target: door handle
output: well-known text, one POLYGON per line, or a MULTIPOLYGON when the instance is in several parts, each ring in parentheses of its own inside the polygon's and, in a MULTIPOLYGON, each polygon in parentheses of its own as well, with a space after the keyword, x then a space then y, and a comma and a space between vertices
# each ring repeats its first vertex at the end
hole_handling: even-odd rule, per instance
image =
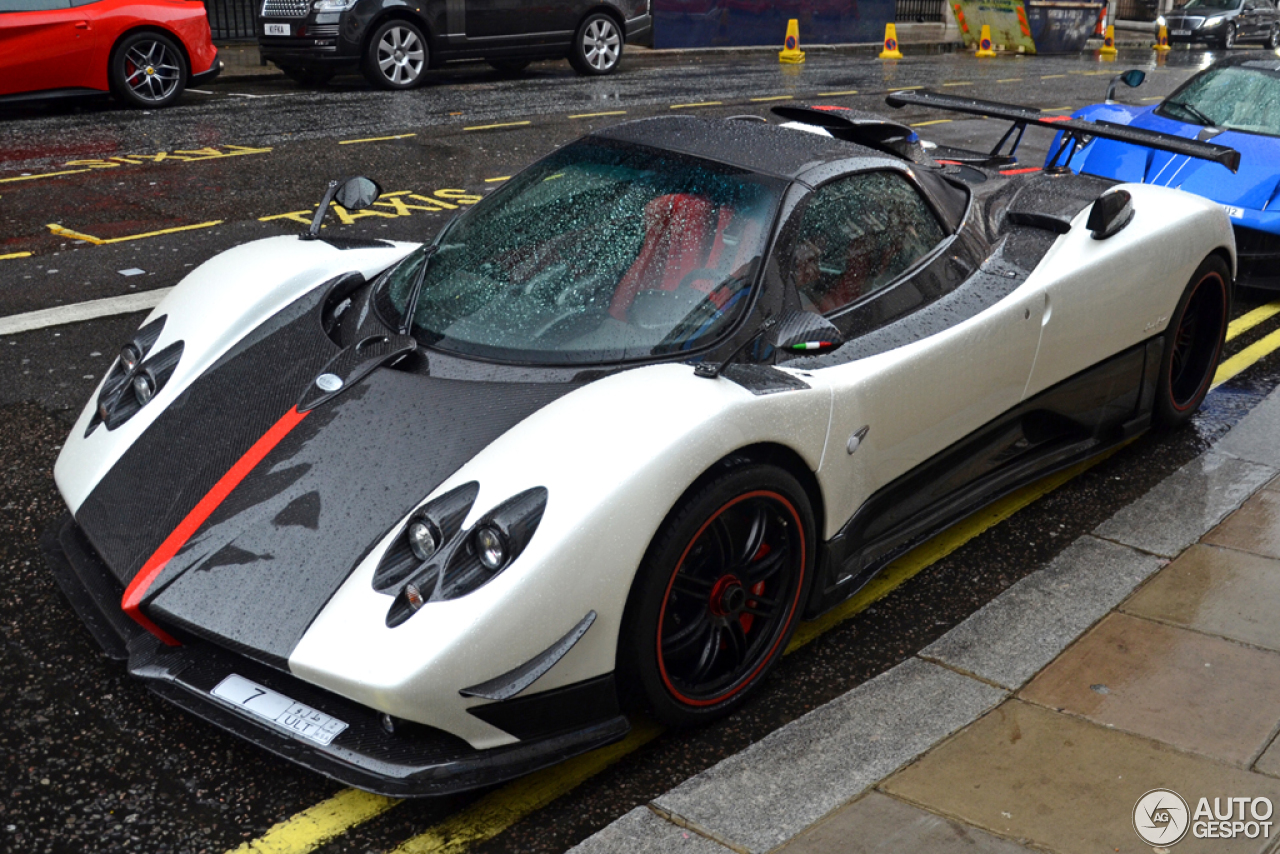
POLYGON ((76 29, 80 29, 85 30, 89 29, 89 25, 88 21, 79 21, 74 24, 76 29))

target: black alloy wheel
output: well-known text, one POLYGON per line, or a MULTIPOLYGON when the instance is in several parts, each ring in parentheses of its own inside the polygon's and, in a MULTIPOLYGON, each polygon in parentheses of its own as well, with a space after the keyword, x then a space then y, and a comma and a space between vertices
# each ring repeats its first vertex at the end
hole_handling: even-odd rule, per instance
POLYGON ((669 725, 691 725, 718 717, 742 702, 781 655, 798 624, 812 576, 814 527, 810 502, 802 486, 787 471, 760 464, 743 464, 713 478, 695 491, 673 512, 652 544, 631 593, 620 639, 619 662, 622 686, 657 719, 669 725))
POLYGON ((596 13, 586 17, 576 32, 569 56, 570 63, 578 73, 589 75, 602 75, 611 73, 618 67, 624 46, 624 35, 616 20, 606 13, 596 13))
POLYGON ((1230 273, 1226 263, 1217 255, 1206 259, 1197 269, 1179 302, 1166 333, 1166 344, 1160 367, 1154 414, 1158 423, 1167 428, 1177 427, 1189 420, 1209 391, 1220 360, 1230 314, 1229 288, 1230 273))
POLYGON ((1280 26, 1273 26, 1270 30, 1267 38, 1266 45, 1268 49, 1273 50, 1280 48, 1280 26))
POLYGON ((1225 49, 1229 50, 1235 45, 1236 39, 1236 25, 1229 21, 1226 25, 1221 41, 1221 46, 1225 49))
POLYGON ((109 60, 108 77, 111 90, 116 97, 135 107, 156 108, 168 106, 180 97, 185 88, 188 76, 186 56, 175 41, 167 35, 148 31, 128 35, 116 45, 109 60))
POLYGON ((422 30, 414 23, 401 19, 391 19, 381 24, 374 32, 369 41, 363 63, 363 70, 366 77, 374 86, 386 89, 409 89, 417 87, 424 81, 430 58, 427 40, 422 30))

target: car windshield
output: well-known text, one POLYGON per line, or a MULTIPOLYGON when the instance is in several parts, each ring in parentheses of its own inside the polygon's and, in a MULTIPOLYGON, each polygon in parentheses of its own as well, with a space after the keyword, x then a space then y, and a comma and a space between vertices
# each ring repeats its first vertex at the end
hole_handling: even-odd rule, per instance
POLYGON ((1202 13, 1210 13, 1234 10, 1240 6, 1242 0, 1191 0, 1175 11, 1194 11, 1202 13))
POLYGON ((588 139, 569 146, 537 164, 448 226, 433 247, 422 246, 385 274, 379 284, 379 306, 402 319, 425 260, 427 267, 414 311, 412 333, 435 349, 492 360, 545 364, 574 364, 638 359, 699 349, 725 333, 745 308, 785 182, 710 162, 588 139))
POLYGON ((1195 77, 1162 104, 1158 112, 1162 116, 1199 124, 1207 119, 1219 128, 1280 136, 1280 74, 1266 67, 1252 67, 1245 65, 1213 67, 1195 77))

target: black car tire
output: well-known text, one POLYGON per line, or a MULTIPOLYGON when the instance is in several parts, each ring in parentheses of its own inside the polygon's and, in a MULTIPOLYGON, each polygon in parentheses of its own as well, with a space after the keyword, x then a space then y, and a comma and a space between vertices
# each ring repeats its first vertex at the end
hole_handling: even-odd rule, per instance
POLYGON ((585 75, 602 75, 612 73, 619 65, 625 42, 623 30, 614 18, 604 13, 596 13, 587 16, 577 30, 569 55, 569 60, 575 71, 585 75))
POLYGON ((741 463, 698 483, 669 515, 648 549, 630 593, 619 639, 619 685, 628 706, 642 706, 657 720, 672 726, 692 725, 717 718, 743 702, 781 656, 797 626, 810 587, 814 564, 815 523, 808 496, 794 476, 778 467, 755 463, 741 463))
POLYGON ((335 73, 334 69, 322 66, 291 66, 280 66, 284 74, 294 81, 304 86, 324 86, 332 79, 335 73))
POLYGON ((1221 257, 1214 255, 1204 260, 1192 276, 1178 304, 1166 332, 1166 344, 1157 379, 1154 418, 1159 426, 1170 429, 1180 426, 1190 419, 1209 391, 1220 360, 1230 315, 1230 270, 1221 257))
POLYGON ((1230 49, 1234 46, 1236 39, 1236 27, 1234 23, 1228 22, 1225 27, 1221 41, 1221 45, 1223 49, 1230 49))
POLYGON ((363 71, 367 79, 375 86, 386 89, 409 89, 417 87, 424 81, 430 60, 430 51, 426 37, 421 28, 414 23, 403 19, 391 19, 381 24, 374 32, 369 41, 363 61, 363 71))
POLYGON ((111 91, 119 99, 135 107, 156 108, 168 106, 177 100, 185 89, 188 77, 187 59, 176 42, 170 36, 150 31, 130 34, 115 45, 109 60, 108 77, 111 91))
POLYGON ((1270 50, 1275 50, 1280 48, 1280 26, 1273 26, 1270 30, 1266 43, 1266 47, 1270 50))
POLYGON ((526 59, 491 59, 486 61, 492 68, 504 74, 515 75, 524 71, 529 65, 532 60, 526 59))

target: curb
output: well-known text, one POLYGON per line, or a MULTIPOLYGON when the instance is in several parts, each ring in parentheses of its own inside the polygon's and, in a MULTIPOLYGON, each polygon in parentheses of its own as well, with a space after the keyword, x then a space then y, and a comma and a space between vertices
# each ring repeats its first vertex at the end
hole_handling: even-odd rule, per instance
POLYGON ((1177 554, 1201 538, 1280 472, 1280 450, 1273 438, 1280 430, 1280 389, 1265 397, 1215 444, 1090 532, 1076 539, 1046 565, 1023 578, 916 655, 790 723, 608 825, 572 849, 570 854, 643 854, 682 850, 700 854, 756 854, 774 849, 856 799, 995 707, 1026 683, 1177 554))

